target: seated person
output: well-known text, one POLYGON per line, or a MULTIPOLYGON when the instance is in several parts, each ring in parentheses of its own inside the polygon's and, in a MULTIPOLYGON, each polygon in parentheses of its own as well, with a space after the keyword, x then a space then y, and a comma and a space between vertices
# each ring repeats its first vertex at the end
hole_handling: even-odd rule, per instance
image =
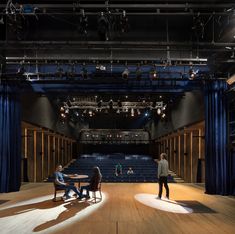
POLYGON ((102 176, 101 172, 100 171, 99 166, 98 168, 97 166, 93 168, 93 174, 88 185, 82 186, 81 185, 79 197, 80 199, 83 198, 83 191, 85 188, 86 192, 86 198, 88 199, 90 198, 89 193, 89 191, 96 191, 98 188, 99 183, 101 182, 102 176))
POLYGON ((122 174, 122 166, 119 162, 115 167, 115 175, 118 176, 122 174))
POLYGON ((54 174, 55 179, 54 182, 55 186, 60 189, 65 189, 65 193, 63 197, 65 197, 65 199, 67 199, 72 198, 69 195, 70 190, 72 190, 79 196, 80 193, 76 187, 73 183, 68 183, 64 182, 64 177, 77 176, 77 174, 69 175, 64 174, 60 171, 62 171, 62 165, 58 165, 54 174))
POLYGON ((128 175, 133 174, 134 174, 134 172, 132 168, 130 166, 127 172, 128 175))

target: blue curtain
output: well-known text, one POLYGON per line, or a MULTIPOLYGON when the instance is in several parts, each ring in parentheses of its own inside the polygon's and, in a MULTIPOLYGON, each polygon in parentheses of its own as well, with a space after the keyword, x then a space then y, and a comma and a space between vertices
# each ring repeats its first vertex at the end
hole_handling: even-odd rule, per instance
POLYGON ((0 85, 0 192, 7 192, 18 191, 20 187, 20 183, 21 179, 20 177, 21 173, 21 112, 19 96, 17 93, 17 88, 6 85, 0 85))
POLYGON ((206 193, 210 194, 214 194, 227 195, 231 193, 230 190, 231 179, 230 162, 228 148, 228 122, 227 118, 228 114, 228 103, 226 99, 225 91, 227 86, 225 81, 221 81, 212 81, 206 84, 205 97, 205 154, 206 172, 205 181, 206 193))

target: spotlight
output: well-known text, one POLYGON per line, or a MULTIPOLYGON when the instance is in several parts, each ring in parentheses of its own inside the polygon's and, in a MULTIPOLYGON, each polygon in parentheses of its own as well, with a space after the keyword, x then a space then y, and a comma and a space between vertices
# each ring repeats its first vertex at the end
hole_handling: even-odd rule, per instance
POLYGON ((64 107, 62 105, 60 108, 61 113, 62 112, 64 112, 64 107))
POLYGON ((166 114, 164 112, 161 117, 164 118, 166 117, 166 114))
POLYGON ((66 118, 66 115, 63 113, 61 113, 61 116, 62 118, 66 118))
POLYGON ((159 107, 157 110, 157 114, 160 115, 161 113, 161 109, 159 107))
POLYGON ((125 68, 125 69, 122 74, 122 78, 124 79, 128 79, 129 73, 130 73, 128 69, 129 68, 125 68))
POLYGON ((189 69, 189 80, 194 80, 196 78, 196 74, 197 74, 199 70, 195 71, 194 71, 192 67, 189 69))
POLYGON ((69 108, 65 109, 65 113, 68 114, 69 113, 69 109, 67 109, 69 108))
POLYGON ((134 117, 134 109, 132 107, 131 112, 131 116, 134 117))
POLYGON ((144 117, 146 117, 150 116, 149 115, 148 111, 147 113, 146 111, 144 115, 146 116, 144 117))
POLYGON ((157 77, 157 72, 155 66, 156 65, 154 65, 149 74, 150 75, 150 79, 156 79, 157 77))

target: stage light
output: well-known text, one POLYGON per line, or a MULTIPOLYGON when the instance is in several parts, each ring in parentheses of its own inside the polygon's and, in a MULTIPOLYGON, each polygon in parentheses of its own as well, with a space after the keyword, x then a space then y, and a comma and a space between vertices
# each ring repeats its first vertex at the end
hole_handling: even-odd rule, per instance
POLYGON ((147 117, 149 116, 149 112, 145 112, 144 116, 145 114, 145 117, 147 117))
POLYGON ((125 69, 122 74, 122 78, 124 79, 128 79, 129 74, 130 72, 128 68, 125 68, 125 69))
POLYGON ((69 108, 65 109, 65 113, 68 114, 69 113, 69 109, 67 109, 69 108))
POLYGON ((157 74, 156 67, 155 64, 149 73, 150 77, 150 79, 156 79, 157 78, 157 74))
POLYGON ((76 110, 75 112, 75 115, 78 116, 79 116, 79 114, 76 110))
POLYGON ((233 75, 226 81, 228 85, 231 85, 235 83, 235 74, 233 75))
POLYGON ((137 114, 140 115, 141 113, 139 109, 137 109, 137 114))
POLYGON ((64 107, 62 105, 60 108, 61 113, 62 112, 64 111, 64 107))
POLYGON ((159 107, 157 110, 157 114, 160 115, 161 113, 161 109, 159 107))
POLYGON ((197 74, 199 70, 195 71, 195 69, 194 71, 192 66, 189 70, 189 80, 194 80, 196 78, 196 74, 197 74))
POLYGON ((131 116, 134 117, 134 109, 132 107, 131 112, 131 116))
POLYGON ((62 118, 66 118, 66 115, 63 113, 61 113, 61 116, 62 118))
POLYGON ((161 117, 164 118, 166 117, 166 114, 164 112, 161 117))

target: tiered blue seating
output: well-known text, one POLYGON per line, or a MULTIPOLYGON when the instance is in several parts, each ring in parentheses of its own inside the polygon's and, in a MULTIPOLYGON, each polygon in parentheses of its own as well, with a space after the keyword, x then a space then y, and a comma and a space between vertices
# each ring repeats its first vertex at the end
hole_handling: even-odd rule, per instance
MULTIPOLYGON (((91 155, 83 155, 75 161, 69 165, 69 167, 64 169, 64 174, 85 174, 90 177, 92 174, 92 168, 97 165, 100 169, 102 174, 102 181, 105 182, 157 182, 157 165, 151 157, 144 155, 132 155, 116 154, 108 155, 95 154, 91 155), (115 173, 115 165, 119 162, 122 166, 122 175, 116 176, 115 173), (128 175, 127 171, 130 166, 133 170, 135 174, 128 175)), ((169 181, 173 183, 173 178, 169 176, 169 181)))

